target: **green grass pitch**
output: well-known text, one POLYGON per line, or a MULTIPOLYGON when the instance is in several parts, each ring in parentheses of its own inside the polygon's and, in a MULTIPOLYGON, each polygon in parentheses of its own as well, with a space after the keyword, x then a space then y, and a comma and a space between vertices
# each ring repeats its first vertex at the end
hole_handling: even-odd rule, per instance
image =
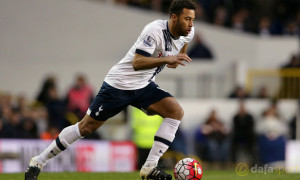
MULTIPOLYGON (((38 180, 139 180, 139 172, 125 173, 89 173, 69 172, 62 173, 41 173, 38 180)), ((287 180, 285 179, 292 180, 296 180, 300 179, 300 174, 268 174, 250 173, 245 176, 241 176, 237 175, 235 171, 204 171, 204 176, 203 174, 202 180, 287 180)), ((0 180, 24 180, 24 173, 14 173, 12 174, 0 174, 0 180)), ((168 173, 172 173, 170 170, 168 173)))

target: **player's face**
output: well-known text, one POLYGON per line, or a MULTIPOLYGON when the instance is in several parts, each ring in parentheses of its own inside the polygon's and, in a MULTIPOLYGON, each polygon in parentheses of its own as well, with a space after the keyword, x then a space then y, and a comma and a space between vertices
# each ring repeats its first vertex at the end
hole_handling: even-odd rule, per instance
POLYGON ((177 19, 176 25, 177 35, 182 36, 186 36, 191 32, 191 28, 194 26, 195 12, 194 10, 190 9, 188 9, 184 8, 182 13, 177 19))

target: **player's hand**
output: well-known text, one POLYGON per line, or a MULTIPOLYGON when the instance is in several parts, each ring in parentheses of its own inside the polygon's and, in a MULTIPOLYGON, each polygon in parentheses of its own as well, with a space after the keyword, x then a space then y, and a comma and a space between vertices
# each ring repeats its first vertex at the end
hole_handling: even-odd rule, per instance
POLYGON ((170 68, 174 68, 175 69, 179 64, 177 62, 176 64, 172 64, 171 66, 171 64, 167 64, 167 67, 170 68))
POLYGON ((188 57, 188 55, 184 53, 179 53, 178 55, 170 57, 170 58, 167 64, 167 67, 171 68, 175 68, 179 65, 185 66, 185 63, 182 61, 188 62, 188 63, 192 61, 190 57, 188 57))

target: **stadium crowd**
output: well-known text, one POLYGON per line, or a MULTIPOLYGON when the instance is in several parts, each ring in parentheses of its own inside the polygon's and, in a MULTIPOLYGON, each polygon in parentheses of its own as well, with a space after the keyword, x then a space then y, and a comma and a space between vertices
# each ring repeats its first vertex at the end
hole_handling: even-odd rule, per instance
POLYGON ((283 162, 285 159, 285 146, 288 139, 295 139, 295 129, 296 115, 290 120, 284 120, 278 110, 277 101, 271 101, 269 106, 265 109, 263 109, 260 116, 258 117, 250 113, 245 104, 245 100, 241 100, 236 113, 232 118, 231 127, 229 127, 223 123, 222 118, 218 116, 218 112, 216 110, 212 110, 208 116, 204 124, 199 126, 195 133, 195 151, 198 156, 205 161, 213 163, 217 162, 226 164, 228 162, 246 162, 250 165, 257 164, 257 163, 266 164, 274 162, 283 162))
MULTIPOLYGON (((270 1, 248 0, 231 0, 227 1, 223 0, 196 0, 198 7, 196 14, 196 19, 217 26, 229 28, 236 32, 245 32, 254 33, 264 37, 275 35, 296 36, 300 33, 299 29, 300 23, 300 13, 299 9, 300 5, 300 1, 290 0, 281 1, 279 0, 270 1)), ((116 3, 135 7, 167 13, 171 1, 169 0, 115 0, 116 3)))
MULTIPOLYGON (((222 117, 219 117, 217 111, 213 110, 194 133, 195 153, 202 159, 209 162, 233 162, 245 159, 252 163, 260 162, 265 163, 281 160, 284 160, 284 149, 287 139, 295 139, 295 118, 289 121, 283 121, 277 107, 277 101, 272 101, 267 109, 262 109, 261 116, 257 120, 248 110, 244 103, 248 97, 237 95, 228 97, 240 99, 240 104, 236 114, 232 119, 232 127, 228 128, 222 121, 222 117), (276 154, 272 154, 274 148, 277 148, 276 154)), ((37 139, 54 139, 63 128, 78 121, 85 114, 85 110, 89 105, 94 95, 84 76, 80 74, 64 98, 59 97, 57 91, 56 79, 50 76, 46 78, 35 101, 31 102, 22 95, 17 96, 7 93, 0 93, 0 138, 37 139)), ((184 131, 174 142, 179 143, 185 143, 184 131)), ((100 135, 96 133, 87 138, 101 139, 100 135)), ((185 154, 187 149, 182 149, 178 150, 185 154)), ((174 148, 175 151, 179 149, 174 148)))
MULTIPOLYGON (((212 110, 205 121, 194 133, 195 153, 203 160, 210 162, 233 162, 240 161, 244 159, 253 164, 258 162, 265 163, 276 161, 284 160, 284 151, 285 144, 288 139, 295 139, 295 118, 287 122, 282 119, 277 107, 276 101, 272 101, 267 109, 261 109, 261 116, 257 120, 248 110, 244 103, 249 98, 269 99, 272 98, 268 91, 267 87, 261 87, 256 95, 251 95, 246 91, 244 87, 236 86, 227 98, 241 99, 236 115, 232 117, 232 127, 228 128, 222 121, 222 117, 218 117, 218 111, 212 110), (276 152, 272 151, 276 147, 276 152)), ((74 84, 63 98, 59 96, 56 78, 51 76, 46 78, 36 98, 33 102, 27 99, 25 95, 13 95, 8 92, 0 92, 0 138, 31 139, 55 139, 60 131, 64 128, 79 121, 84 115, 94 96, 92 89, 88 84, 84 75, 78 75, 74 84)), ((218 26, 229 28, 236 32, 248 32, 257 34, 266 37, 273 35, 296 36, 300 33, 300 10, 296 7, 300 7, 300 1, 287 0, 283 1, 270 1, 264 4, 257 0, 233 0, 229 1, 215 0, 198 0, 197 19, 218 26), (265 7, 269 7, 267 11, 265 7)), ((151 10, 163 12, 167 13, 171 1, 167 0, 115 0, 116 3, 151 10)), ((190 52, 190 57, 197 57, 209 59, 213 59, 213 54, 206 45, 201 44, 201 36, 197 34, 196 39, 199 45, 195 50, 190 52)), ((295 55, 281 68, 300 68, 300 56, 295 55)), ((101 139, 101 134, 95 133, 86 138, 101 139)), ((182 133, 181 140, 174 142, 184 143, 184 133, 182 133)), ((186 154, 186 149, 181 151, 186 154)))
MULTIPOLYGON (((65 98, 59 97, 57 87, 56 78, 51 76, 47 77, 44 82, 36 99, 32 103, 23 95, 18 95, 16 96, 6 92, 0 93, 0 138, 29 138, 34 139, 38 138, 45 139, 54 139, 62 129, 71 124, 74 124, 85 115, 86 110, 89 106, 94 96, 91 87, 87 84, 84 75, 78 75, 74 84, 69 90, 65 98)), ((101 138, 96 134, 92 134, 87 138, 101 138)))

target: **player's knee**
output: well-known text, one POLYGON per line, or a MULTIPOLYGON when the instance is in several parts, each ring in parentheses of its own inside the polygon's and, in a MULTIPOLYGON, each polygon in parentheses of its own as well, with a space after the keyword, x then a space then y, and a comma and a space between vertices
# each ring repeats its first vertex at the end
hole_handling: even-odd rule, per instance
POLYGON ((87 123, 86 121, 81 121, 79 124, 79 129, 81 136, 86 136, 94 132, 95 129, 91 123, 87 123))
POLYGON ((90 134, 94 131, 92 128, 88 127, 82 127, 81 129, 80 127, 80 132, 81 136, 86 136, 90 134))
POLYGON ((180 107, 179 111, 178 109, 177 117, 178 115, 178 120, 181 120, 183 118, 184 114, 184 110, 180 107))
POLYGON ((184 110, 180 107, 176 108, 175 108, 170 115, 171 116, 169 117, 177 120, 181 120, 182 119, 184 114, 184 110))
POLYGON ((92 133, 101 126, 104 122, 100 121, 96 121, 96 120, 87 115, 79 122, 79 125, 78 125, 81 136, 86 136, 92 133))

